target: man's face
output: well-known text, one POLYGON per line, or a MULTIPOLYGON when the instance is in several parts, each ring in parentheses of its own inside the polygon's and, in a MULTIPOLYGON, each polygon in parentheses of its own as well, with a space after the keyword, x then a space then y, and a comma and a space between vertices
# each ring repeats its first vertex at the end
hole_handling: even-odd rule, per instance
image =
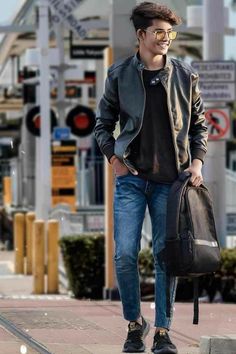
POLYGON ((148 51, 149 52, 153 55, 164 55, 167 53, 172 41, 168 36, 168 32, 172 31, 172 26, 167 22, 163 20, 156 19, 152 21, 152 25, 150 26, 145 30, 140 32, 141 39, 140 42, 140 46, 142 46, 142 50, 148 51))

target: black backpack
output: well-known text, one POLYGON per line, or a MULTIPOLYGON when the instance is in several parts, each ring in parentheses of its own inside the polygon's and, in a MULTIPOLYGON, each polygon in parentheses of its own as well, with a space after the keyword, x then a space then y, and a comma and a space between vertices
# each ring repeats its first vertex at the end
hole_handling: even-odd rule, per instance
MULTIPOLYGON (((167 227, 166 242, 164 252, 165 267, 168 275, 175 276, 188 276, 193 277, 194 289, 194 313, 193 324, 198 324, 198 315, 199 311, 198 304, 198 280, 201 275, 214 272, 218 270, 220 266, 220 250, 217 238, 211 198, 208 190, 206 186, 202 184, 198 187, 192 186, 189 182, 191 175, 189 172, 183 172, 171 187, 168 199, 167 208, 167 227)), ((170 311, 170 304, 167 304, 167 315, 170 311)))

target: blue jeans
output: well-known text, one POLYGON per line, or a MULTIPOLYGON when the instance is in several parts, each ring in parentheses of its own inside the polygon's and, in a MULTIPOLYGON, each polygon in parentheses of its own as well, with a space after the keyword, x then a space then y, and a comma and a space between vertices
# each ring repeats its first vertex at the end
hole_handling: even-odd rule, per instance
POLYGON ((138 266, 138 254, 140 250, 141 234, 146 207, 148 205, 152 226, 152 236, 153 252, 155 268, 155 326, 169 329, 173 312, 173 305, 175 296, 176 284, 176 277, 169 277, 168 282, 163 263, 158 256, 158 253, 162 251, 164 247, 166 231, 166 219, 167 199, 170 187, 170 184, 162 184, 144 180, 129 173, 128 175, 116 177, 116 185, 114 199, 114 227, 115 249, 115 265, 119 291, 123 307, 124 318, 129 321, 134 321, 139 318, 141 313, 140 306, 140 288, 138 266), (167 317, 167 296, 170 296, 169 300, 170 310, 170 317, 167 317), (168 285, 168 290, 165 289, 168 285))

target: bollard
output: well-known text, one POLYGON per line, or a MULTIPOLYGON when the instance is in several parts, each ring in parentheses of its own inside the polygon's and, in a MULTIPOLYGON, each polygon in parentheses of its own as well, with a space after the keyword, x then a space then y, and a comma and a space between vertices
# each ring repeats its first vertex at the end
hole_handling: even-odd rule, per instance
POLYGON ((14 232, 13 230, 14 235, 14 239, 15 259, 15 273, 18 274, 24 274, 24 243, 25 225, 25 218, 24 214, 20 213, 16 213, 14 216, 14 232))
POLYGON ((45 243, 45 222, 42 220, 35 220, 33 224, 33 262, 32 261, 33 267, 33 293, 36 294, 43 294, 45 289, 44 282, 45 265, 44 261, 45 243))
POLYGON ((33 212, 28 212, 26 215, 26 265, 25 274, 30 275, 32 274, 32 260, 33 254, 32 256, 33 248, 32 244, 33 238, 33 224, 35 220, 35 213, 33 212))
POLYGON ((6 206, 11 204, 12 200, 11 177, 7 176, 3 177, 3 205, 6 206))
POLYGON ((47 260, 47 293, 53 294, 58 293, 59 286, 58 265, 58 253, 59 249, 58 245, 59 233, 59 222, 56 220, 49 220, 48 224, 47 243, 47 255, 48 253, 47 260))

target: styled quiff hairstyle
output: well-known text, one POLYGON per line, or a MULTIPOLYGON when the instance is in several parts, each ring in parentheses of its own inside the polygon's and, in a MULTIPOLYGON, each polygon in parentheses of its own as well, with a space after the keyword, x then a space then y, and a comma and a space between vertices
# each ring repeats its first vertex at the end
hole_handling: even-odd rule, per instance
POLYGON ((172 25, 177 25, 182 23, 182 19, 178 16, 170 9, 165 5, 160 4, 156 3, 150 2, 145 1, 133 8, 132 13, 130 17, 131 22, 132 21, 136 31, 139 29, 145 29, 150 26, 152 25, 152 20, 157 19, 163 20, 166 21, 172 25))

